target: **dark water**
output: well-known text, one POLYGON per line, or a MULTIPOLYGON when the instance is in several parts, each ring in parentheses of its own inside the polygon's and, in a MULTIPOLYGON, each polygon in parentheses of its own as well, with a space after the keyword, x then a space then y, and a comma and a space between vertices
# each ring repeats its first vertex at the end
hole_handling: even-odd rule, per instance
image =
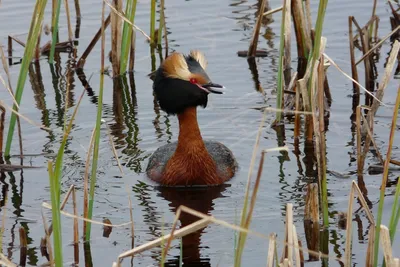
MULTIPOLYGON (((185 52, 194 49, 203 50, 209 62, 208 73, 212 79, 228 88, 225 95, 210 96, 208 108, 198 111, 199 122, 204 138, 218 140, 231 148, 240 165, 239 173, 225 187, 202 190, 185 190, 157 189, 143 173, 149 156, 158 147, 177 139, 177 119, 166 115, 154 106, 151 80, 146 76, 152 69, 149 47, 142 35, 137 35, 135 73, 124 80, 119 93, 113 93, 113 80, 105 77, 104 112, 102 116, 111 130, 125 175, 121 176, 110 149, 105 126, 102 130, 94 215, 95 220, 110 219, 113 224, 129 223, 128 193, 132 196, 135 227, 135 244, 139 245, 165 234, 171 228, 177 206, 183 204, 231 223, 239 221, 253 146, 262 114, 259 107, 274 106, 279 43, 280 13, 262 27, 259 47, 268 50, 269 57, 256 59, 256 69, 250 67, 246 59, 237 57, 237 51, 247 49, 255 21, 256 1, 182 1, 166 1, 166 11, 170 49, 185 52)), ((41 203, 50 201, 48 175, 45 166, 58 150, 62 138, 64 109, 67 97, 71 106, 66 117, 70 118, 79 96, 84 88, 71 66, 73 59, 63 53, 52 69, 44 56, 32 70, 26 84, 20 111, 27 117, 52 129, 51 134, 25 122, 22 123, 24 154, 45 154, 41 156, 26 156, 23 164, 43 167, 11 173, 0 173, 0 201, 1 221, 5 212, 5 230, 1 245, 3 253, 15 262, 19 262, 19 245, 18 230, 22 225, 28 233, 28 265, 39 265, 46 262, 39 249, 40 239, 44 235, 41 211, 50 219, 51 211, 41 208, 41 203), (70 95, 66 95, 67 82, 71 87, 70 95)), ((309 167, 303 138, 299 147, 300 153, 295 153, 292 122, 287 121, 283 132, 278 132, 270 127, 275 114, 269 113, 259 142, 262 149, 285 145, 289 146, 289 152, 268 154, 250 229, 266 234, 277 232, 279 241, 283 239, 286 203, 294 203, 295 222, 301 241, 305 244, 303 221, 305 186, 314 179, 315 172, 309 167)), ((330 257, 340 257, 344 255, 345 231, 337 228, 336 213, 346 211, 351 182, 356 179, 356 143, 351 120, 352 84, 331 66, 328 74, 333 100, 326 137, 328 169, 351 176, 344 179, 329 174, 330 227, 328 231, 330 257)), ((93 92, 85 94, 66 147, 62 185, 64 193, 72 184, 78 188, 79 214, 83 206, 82 192, 84 167, 88 145, 96 117, 100 62, 100 44, 88 57, 84 70, 93 92)), ((350 74, 347 28, 348 15, 354 15, 362 25, 369 20, 373 1, 350 1, 339 0, 329 2, 323 34, 328 38, 326 53, 350 74)), ((233 262, 235 231, 214 224, 200 232, 182 240, 184 262, 198 262, 197 266, 231 266, 233 262)), ((110 266, 119 254, 131 248, 130 226, 115 227, 109 239, 102 237, 102 226, 93 225, 91 247, 93 266, 110 266)), ((33 8, 33 0, 3 1, 0 10, 0 35, 4 46, 8 34, 17 35, 25 41, 33 8)), ((82 17, 78 49, 78 56, 82 54, 100 25, 101 1, 86 0, 81 2, 82 17)), ((368 230, 368 223, 364 213, 357 211, 358 221, 353 223, 353 263, 360 266, 364 265, 368 230)), ((243 258, 244 266, 263 266, 266 262, 268 241, 249 235, 243 258)), ((382 153, 386 153, 392 114, 392 108, 382 108, 378 112, 375 127, 375 137, 382 153)), ((73 262, 72 231, 72 219, 63 216, 63 247, 66 266, 73 262)), ((376 212, 381 175, 373 175, 365 171, 364 180, 373 211, 376 212)), ((161 250, 156 248, 136 256, 132 264, 143 266, 157 266, 161 255, 161 250)), ((150 1, 139 1, 137 9, 136 24, 148 33, 150 1)), ((388 4, 378 3, 377 14, 380 18, 379 36, 383 36, 390 32, 388 4)), ((394 104, 398 80, 392 80, 385 92, 384 102, 390 105, 394 104)), ((180 242, 174 241, 168 259, 169 266, 179 266, 180 242)), ((393 188, 388 188, 383 222, 387 225, 393 200, 393 188)), ((377 67, 381 74, 390 48, 390 41, 385 41, 377 67)), ((63 13, 60 23, 60 38, 67 40, 66 18, 63 13)), ((10 69, 12 81, 15 88, 20 65, 12 65, 10 69)), ((2 86, 0 98, 11 106, 11 98, 2 86)), ((23 54, 22 47, 14 46, 14 62, 23 54)), ((195 221, 192 216, 184 216, 179 223, 185 225, 195 221)), ((379 161, 369 153, 365 167, 379 161)), ((400 151, 396 141, 392 158, 399 159, 400 151)), ((279 7, 282 1, 270 1, 271 8, 279 7)), ((14 139, 13 153, 18 154, 18 141, 14 139)), ((50 9, 46 11, 45 23, 50 24, 50 9)), ((307 262, 305 266, 320 266, 321 262, 307 262)), ((394 179, 400 174, 392 171, 389 178, 394 179)), ((130 260, 124 260, 124 266, 131 266, 130 260)), ((72 207, 69 203, 65 209, 72 213, 72 207)), ((393 247, 399 247, 400 241, 398 237, 393 247)), ((20 161, 13 157, 12 162, 17 165, 20 161)), ((363 67, 360 63, 359 71, 363 74, 363 67)), ((356 202, 354 210, 361 208, 356 202)), ((332 267, 339 264, 331 260, 332 267)), ((294 70, 297 61, 293 56, 294 70)), ((313 12, 318 5, 312 4, 313 12)))

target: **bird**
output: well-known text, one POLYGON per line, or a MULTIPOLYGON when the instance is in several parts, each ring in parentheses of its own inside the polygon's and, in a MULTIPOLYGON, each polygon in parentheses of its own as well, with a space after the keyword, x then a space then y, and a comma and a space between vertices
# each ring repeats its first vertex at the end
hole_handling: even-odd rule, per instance
POLYGON ((164 186, 204 186, 221 185, 233 177, 238 167, 236 159, 230 149, 218 141, 203 140, 197 120, 197 106, 206 107, 209 93, 222 94, 224 87, 211 81, 206 71, 207 61, 203 53, 197 50, 193 50, 187 55, 178 52, 174 52, 165 59, 153 74, 153 91, 161 109, 169 115, 177 115, 179 123, 179 133, 177 141, 159 147, 150 157, 146 171, 147 176, 152 180, 164 186))

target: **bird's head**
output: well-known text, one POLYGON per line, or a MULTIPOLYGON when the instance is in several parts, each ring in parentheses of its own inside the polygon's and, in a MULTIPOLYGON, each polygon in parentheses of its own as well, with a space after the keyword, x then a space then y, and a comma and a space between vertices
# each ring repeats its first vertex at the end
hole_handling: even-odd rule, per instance
POLYGON ((209 93, 214 93, 221 94, 224 87, 218 84, 212 83, 205 70, 207 65, 207 61, 202 53, 198 51, 191 51, 189 55, 186 56, 179 53, 174 53, 164 60, 164 61, 157 71, 155 71, 153 88, 161 108, 163 110, 169 114, 177 114, 183 112, 186 108, 200 106, 206 107, 209 93))

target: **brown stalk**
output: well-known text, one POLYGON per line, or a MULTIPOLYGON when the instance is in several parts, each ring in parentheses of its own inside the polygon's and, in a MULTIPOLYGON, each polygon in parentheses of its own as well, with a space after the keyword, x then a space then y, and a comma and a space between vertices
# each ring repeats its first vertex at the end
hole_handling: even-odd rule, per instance
MULTIPOLYGON (((83 68, 84 65, 86 61, 86 59, 100 38, 101 36, 101 26, 100 28, 95 35, 82 55, 78 61, 77 66, 77 68, 83 68)), ((107 28, 110 23, 110 15, 108 15, 104 23, 104 27, 107 28)))
POLYGON ((69 42, 72 42, 73 38, 72 28, 71 23, 70 16, 70 12, 69 7, 68 0, 64 0, 64 5, 65 5, 67 21, 68 33, 68 38, 69 42))
POLYGON ((263 16, 267 16, 271 15, 275 13, 283 10, 283 6, 273 9, 269 10, 268 11, 263 13, 263 16))
MULTIPOLYGON (((307 184, 307 191, 305 203, 304 218, 304 223, 305 233, 307 245, 308 250, 315 251, 319 251, 319 206, 318 187, 317 183, 307 184)), ((320 257, 310 254, 308 259, 311 261, 320 259, 318 258, 320 257)))
POLYGON ((249 47, 247 56, 250 57, 255 57, 257 48, 259 35, 263 17, 263 13, 266 5, 267 0, 262 0, 259 11, 259 14, 255 26, 252 39, 249 47))
POLYGON ((161 0, 160 7, 161 5, 161 9, 160 12, 162 12, 162 16, 163 22, 162 20, 163 27, 163 31, 165 47, 165 57, 163 58, 167 58, 168 56, 168 37, 167 35, 168 33, 166 25, 165 8, 165 0, 161 0))
POLYGON ((5 115, 6 111, 4 107, 3 107, 0 102, 0 113, 1 111, 0 120, 0 158, 2 157, 3 145, 4 131, 5 119, 5 115))
POLYGON ((352 253, 351 253, 352 233, 352 229, 353 205, 354 193, 354 189, 355 188, 351 187, 348 204, 347 219, 346 224, 345 253, 344 257, 345 267, 350 267, 351 265, 351 259, 352 253))
POLYGON ((128 70, 129 72, 133 72, 135 60, 135 54, 136 36, 136 31, 133 31, 132 34, 132 38, 130 52, 129 65, 128 70))
POLYGON ((283 69, 285 87, 288 89, 291 78, 291 7, 290 0, 285 0, 284 9, 285 9, 284 26, 284 50, 283 69))
POLYGON ((43 209, 41 212, 43 224, 44 229, 45 233, 45 245, 46 252, 48 256, 50 264, 52 265, 54 261, 53 254, 53 250, 52 250, 50 234, 48 231, 49 227, 48 228, 47 222, 43 213, 43 209))
MULTIPOLYGON (((25 48, 26 44, 20 40, 16 37, 12 36, 8 36, 9 40, 9 54, 10 52, 10 45, 11 43, 12 44, 12 40, 19 44, 20 45, 25 48)), ((11 45, 11 49, 12 49, 12 45, 11 45)))
POLYGON ((364 116, 361 116, 362 122, 363 120, 363 126, 362 124, 363 129, 366 129, 368 135, 373 145, 376 152, 377 156, 379 160, 382 165, 384 164, 384 161, 382 156, 376 143, 371 131, 371 127, 369 126, 367 121, 364 116))
POLYGON ((362 130, 361 121, 361 106, 357 106, 356 111, 356 137, 357 143, 356 141, 357 147, 357 173, 359 177, 361 177, 363 173, 363 168, 362 164, 364 155, 362 154, 361 153, 361 128, 362 130))
POLYGON ((273 233, 269 235, 269 242, 267 258, 267 267, 274 267, 274 259, 275 255, 276 241, 277 234, 275 233, 273 233))
POLYGON ((77 19, 80 19, 81 17, 80 5, 79 0, 74 0, 75 6, 76 15, 77 19))
POLYGON ((19 229, 20 248, 20 266, 24 266, 26 265, 27 251, 27 237, 26 233, 25 228, 21 227, 19 229))
POLYGON ((298 113, 300 110, 300 94, 299 90, 300 89, 296 90, 295 103, 295 111, 297 111, 295 114, 294 131, 294 137, 298 139, 300 135, 300 126, 301 128, 300 119, 300 114, 298 113))
POLYGON ((292 1, 291 0, 293 21, 295 31, 297 47, 298 61, 298 65, 297 70, 299 74, 299 79, 303 78, 306 70, 307 64, 307 58, 309 53, 311 49, 311 37, 308 33, 306 26, 306 20, 303 9, 302 0, 296 0, 292 1))
POLYGON ((368 244, 366 258, 366 267, 372 267, 374 263, 374 250, 375 232, 375 227, 376 226, 372 225, 369 227, 368 240, 368 244))
MULTIPOLYGON (((111 43, 112 48, 111 52, 112 62, 113 72, 113 76, 115 77, 120 75, 120 71, 121 41, 121 30, 122 20, 120 16, 118 16, 116 12, 111 12, 111 37, 112 45, 111 43)), ((113 5, 116 10, 121 13, 122 13, 122 0, 113 0, 113 5)))
MULTIPOLYGON (((358 81, 358 77, 357 66, 356 68, 357 63, 355 63, 354 46, 353 28, 352 25, 353 17, 351 16, 350 15, 348 19, 349 35, 349 42, 350 52, 351 66, 352 76, 354 80, 358 81)), ((360 90, 359 85, 353 82, 353 93, 357 95, 357 97, 360 93, 360 90)), ((359 103, 355 104, 358 106, 359 103)))

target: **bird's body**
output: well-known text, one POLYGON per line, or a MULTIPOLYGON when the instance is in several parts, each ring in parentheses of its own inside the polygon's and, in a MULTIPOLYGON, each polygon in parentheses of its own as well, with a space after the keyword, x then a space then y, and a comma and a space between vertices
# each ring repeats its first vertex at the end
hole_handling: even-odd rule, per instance
POLYGON ((197 106, 206 107, 208 92, 221 93, 215 89, 223 87, 211 82, 204 70, 206 63, 202 54, 196 51, 185 57, 181 54, 175 53, 165 60, 156 73, 153 87, 161 108, 169 114, 177 114, 179 121, 179 134, 178 141, 161 147, 154 152, 149 161, 146 172, 149 178, 161 184, 170 186, 179 185, 189 186, 194 185, 220 185, 234 176, 237 166, 236 161, 231 151, 221 143, 213 141, 203 141, 197 120, 197 106))

